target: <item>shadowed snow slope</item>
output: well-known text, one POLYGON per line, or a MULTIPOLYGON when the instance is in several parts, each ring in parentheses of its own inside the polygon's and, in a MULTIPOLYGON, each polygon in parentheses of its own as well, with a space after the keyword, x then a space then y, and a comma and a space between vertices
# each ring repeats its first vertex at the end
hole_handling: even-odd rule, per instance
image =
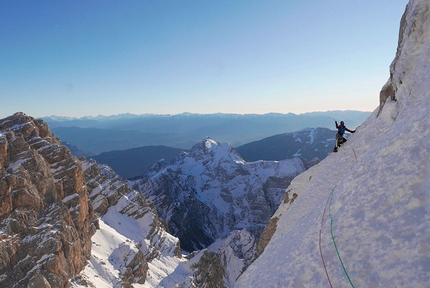
POLYGON ((281 202, 286 188, 292 179, 305 170, 304 161, 298 158, 279 161, 265 161, 245 162, 230 144, 218 142, 208 137, 199 143, 193 146, 189 153, 183 153, 169 163, 162 161, 148 170, 144 177, 135 181, 129 181, 129 185, 141 192, 147 198, 153 201, 161 218, 167 221, 171 233, 180 239, 182 249, 189 252, 206 248, 217 239, 226 237, 233 230, 246 228, 258 237, 281 202))
POLYGON ((391 77, 383 89, 388 86, 393 87, 385 99, 380 99, 383 106, 378 116, 379 108, 367 119, 338 153, 333 153, 320 163, 295 178, 286 193, 298 195, 293 203, 282 204, 272 218, 276 223, 276 230, 261 256, 255 261, 239 279, 235 287, 330 287, 330 281, 333 287, 427 287, 430 282, 430 191, 430 85, 429 0, 410 0, 401 22, 399 45, 396 57, 391 66, 391 77), (336 252, 334 243, 336 243, 339 256, 336 252))

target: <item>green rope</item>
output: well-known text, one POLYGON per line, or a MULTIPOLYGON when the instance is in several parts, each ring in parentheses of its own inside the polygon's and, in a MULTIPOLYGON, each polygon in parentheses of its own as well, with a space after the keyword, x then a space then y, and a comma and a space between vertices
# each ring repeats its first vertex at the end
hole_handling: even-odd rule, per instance
POLYGON ((345 274, 351 285, 354 288, 354 286, 347 272, 340 255, 336 244, 335 239, 333 232, 333 220, 331 212, 331 206, 333 195, 334 187, 331 192, 330 199, 329 211, 330 219, 330 229, 333 242, 336 252, 341 264, 345 274))

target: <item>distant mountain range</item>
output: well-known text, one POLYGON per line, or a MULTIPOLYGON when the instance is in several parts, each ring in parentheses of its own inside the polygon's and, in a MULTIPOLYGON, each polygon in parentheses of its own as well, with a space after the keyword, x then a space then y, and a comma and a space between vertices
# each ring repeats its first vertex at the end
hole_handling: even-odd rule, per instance
MULTIPOLYGON (((300 157, 306 161, 310 161, 316 158, 320 161, 330 154, 333 148, 335 135, 336 131, 325 128, 307 128, 300 131, 280 134, 249 143, 236 148, 236 150, 245 161, 250 162, 261 160, 276 161, 300 157)), ((148 146, 123 150, 104 152, 98 155, 88 157, 100 163, 107 164, 121 176, 127 178, 131 178, 142 175, 153 165, 162 159, 168 162, 172 160, 182 152, 189 150, 174 148, 160 145, 158 146, 148 146)))
POLYGON ((283 133, 297 131, 310 127, 322 127, 334 129, 333 117, 338 120, 344 120, 347 126, 354 129, 359 125, 369 116, 371 112, 349 111, 328 111, 326 112, 316 112, 301 114, 279 114, 273 113, 261 115, 253 114, 196 114, 186 113, 174 115, 156 115, 150 114, 140 115, 122 114, 124 115, 72 118, 53 116, 43 118, 49 125, 56 136, 60 138, 62 142, 66 142, 87 153, 85 156, 95 155, 104 152, 116 150, 122 150, 145 146, 162 145, 183 149, 189 149, 196 143, 208 136, 221 142, 227 142, 236 147, 271 136, 283 133))
POLYGON ((148 146, 123 150, 109 151, 111 152, 104 152, 98 155, 92 156, 90 158, 94 159, 99 163, 107 164, 119 175, 126 178, 131 178, 139 176, 145 173, 148 168, 162 159, 169 161, 179 155, 184 150, 182 149, 174 148, 161 145, 157 146, 148 146))
POLYGON ((267 160, 271 161, 276 160, 280 160, 292 158, 296 156, 308 161, 318 158, 320 160, 324 159, 333 150, 336 132, 327 128, 307 128, 296 132, 279 134, 256 141, 237 147, 236 149, 241 156, 247 161, 267 160))
MULTIPOLYGON (((244 147, 253 153, 246 157, 266 157, 252 155, 272 147, 280 150, 292 140, 290 153, 300 157, 279 161, 245 161, 230 144, 218 142, 208 137, 171 161, 160 161, 139 178, 126 181, 106 165, 76 157, 62 144, 46 123, 19 112, 0 121, 0 287, 236 287, 428 287, 430 282, 429 238, 430 136, 430 33, 429 16, 430 4, 428 0, 410 0, 402 17, 396 57, 390 68, 390 75, 380 94, 380 105, 351 137, 338 153, 333 153, 307 170, 306 152, 318 152, 333 145, 330 133, 322 128, 292 130, 297 132, 274 133, 244 147)), ((349 128, 358 128, 345 117, 341 117, 349 128)))

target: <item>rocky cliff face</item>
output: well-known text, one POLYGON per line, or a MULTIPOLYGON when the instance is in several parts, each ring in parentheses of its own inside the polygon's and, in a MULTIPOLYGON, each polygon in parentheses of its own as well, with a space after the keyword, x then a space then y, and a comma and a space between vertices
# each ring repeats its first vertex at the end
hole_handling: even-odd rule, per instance
MULTIPOLYGON (((301 161, 274 165, 262 162, 247 166, 229 146, 223 146, 212 140, 205 141, 196 146, 190 159, 182 155, 185 166, 178 165, 188 173, 195 173, 196 178, 172 179, 178 183, 166 184, 176 188, 183 184, 190 191, 201 191, 202 184, 214 195, 226 203, 220 206, 237 205, 238 201, 248 202, 239 208, 244 210, 264 206, 248 218, 235 216, 236 222, 251 229, 252 233, 245 229, 229 232, 232 226, 222 227, 234 213, 223 215, 215 210, 197 194, 188 198, 190 202, 200 202, 191 207, 199 207, 216 217, 215 231, 223 231, 225 239, 217 241, 205 249, 186 256, 182 255, 178 239, 168 232, 167 223, 159 218, 154 204, 137 191, 130 189, 127 183, 111 169, 92 160, 78 159, 52 134, 45 123, 20 112, 0 121, 0 287, 132 287, 136 285, 175 287, 178 283, 184 287, 206 286, 233 287, 237 278, 255 258, 257 243, 255 232, 260 229, 261 213, 270 211, 282 197, 284 183, 304 167, 301 161), (258 172, 265 175, 256 176, 257 182, 243 182, 243 178, 258 172), (227 184, 214 184, 218 178, 235 183, 230 190, 227 184), (242 200, 235 200, 238 187, 246 188, 246 193, 238 194, 242 200), (201 174, 190 168, 201 169, 206 165, 212 169, 201 174), (258 193, 251 189, 253 185, 258 185, 258 193), (220 186, 222 195, 215 195, 220 186), (200 176, 207 177, 206 181, 200 180, 200 176), (227 160, 226 155, 233 158, 227 160)), ((182 204, 166 201, 167 205, 179 209, 182 204)), ((204 227, 194 226, 196 230, 206 231, 204 227)), ((190 210, 178 215, 183 218, 190 210)), ((196 225, 205 225, 209 222, 200 222, 196 225)), ((202 214, 207 221, 210 216, 202 214)), ((247 210, 238 215, 246 215, 247 210)), ((189 219, 197 215, 193 213, 189 219)))
POLYGON ((167 221, 170 231, 181 240, 181 245, 187 252, 207 247, 218 238, 225 238, 232 230, 246 228, 255 235, 259 235, 269 219, 282 201, 284 191, 294 177, 305 170, 303 161, 297 158, 293 160, 245 162, 230 145, 220 143, 208 138, 194 146, 189 153, 184 153, 170 163, 161 162, 152 169, 140 180, 129 182, 132 186, 154 202, 161 217, 167 221))
POLYGON ((139 192, 131 190, 123 179, 118 176, 107 166, 99 165, 94 161, 79 160, 52 134, 45 122, 33 118, 21 112, 0 121, 0 287, 132 287, 135 283, 142 284, 147 281, 147 275, 153 278, 166 276, 149 267, 155 262, 161 262, 164 256, 179 262, 182 257, 178 239, 170 235, 165 229, 166 225, 160 220, 153 203, 142 196, 139 192), (111 264, 111 270, 103 268, 107 263, 111 264), (109 237, 105 236, 106 231, 110 231, 109 237))
POLYGON ((429 37, 429 10, 427 1, 410 1, 406 7, 405 13, 403 14, 400 25, 398 44, 396 55, 390 67, 390 76, 388 80, 381 90, 380 95, 380 104, 378 114, 380 114, 387 100, 397 101, 397 95, 406 94, 412 95, 415 88, 413 85, 403 85, 411 81, 417 82, 414 78, 419 68, 421 73, 425 73, 425 65, 427 62, 426 54, 428 54, 427 48, 429 37))
MULTIPOLYGON (((196 283, 206 283, 204 279, 221 279, 223 284, 221 287, 234 287, 238 278, 255 259, 257 255, 257 251, 258 239, 246 229, 234 230, 224 239, 220 239, 205 249, 199 252, 203 254, 198 263, 193 266, 195 270, 194 274, 196 283), (213 259, 213 260, 211 265, 207 265, 207 259, 213 259), (216 269, 208 269, 212 266, 216 269), (215 264, 220 263, 218 268, 215 264)), ((214 286, 206 286, 209 287, 216 287, 214 286)))
POLYGON ((82 165, 90 197, 96 214, 100 214, 100 228, 92 238, 92 254, 90 260, 90 264, 85 267, 84 271, 72 279, 71 287, 122 287, 144 282, 147 287, 233 287, 236 280, 248 265, 255 259, 257 243, 256 237, 245 229, 232 231, 225 239, 220 239, 205 249, 185 255, 181 254, 178 238, 172 236, 165 230, 165 222, 160 220, 153 203, 143 197, 141 193, 127 187, 125 181, 107 166, 99 164, 92 160, 85 160, 82 165))
POLYGON ((89 201, 87 189, 84 182, 82 164, 55 138, 44 121, 34 119, 22 113, 17 113, 0 121, 0 260, 0 286, 5 287, 35 285, 34 287, 65 287, 71 277, 83 269, 91 252, 91 236, 96 232, 96 223, 92 206, 89 201))
POLYGON ((94 210, 102 215, 101 219, 104 220, 110 215, 108 209, 114 210, 121 214, 137 221, 147 218, 151 220, 146 223, 144 227, 147 231, 142 238, 136 238, 140 245, 146 246, 142 250, 145 256, 145 260, 149 262, 163 253, 181 258, 182 256, 178 239, 175 238, 168 234, 168 229, 166 223, 161 220, 158 215, 154 203, 146 198, 139 192, 131 189, 124 180, 119 176, 108 166, 99 164, 95 161, 86 159, 83 163, 86 182, 91 191, 89 195, 94 206, 94 210))
MULTIPOLYGON (((150 264, 164 256, 181 259, 182 256, 178 239, 173 237, 166 231, 165 226, 159 218, 153 203, 143 197, 140 193, 129 188, 126 182, 120 177, 108 166, 99 164, 93 160, 84 160, 82 163, 85 181, 88 188, 89 196, 95 212, 100 216, 100 222, 106 227, 110 227, 116 230, 124 239, 108 253, 107 257, 114 267, 111 271, 105 272, 98 276, 106 281, 101 284, 85 280, 96 286, 112 285, 116 287, 130 286, 134 283, 145 284, 147 275, 152 273, 149 268, 150 264)), ((113 242, 103 235, 103 231, 98 231, 92 245, 93 251, 90 261, 92 265, 88 266, 79 276, 74 278, 72 282, 76 287, 92 273, 94 265, 104 267, 106 259, 101 259, 96 252, 101 247, 106 246, 105 242, 113 242)))

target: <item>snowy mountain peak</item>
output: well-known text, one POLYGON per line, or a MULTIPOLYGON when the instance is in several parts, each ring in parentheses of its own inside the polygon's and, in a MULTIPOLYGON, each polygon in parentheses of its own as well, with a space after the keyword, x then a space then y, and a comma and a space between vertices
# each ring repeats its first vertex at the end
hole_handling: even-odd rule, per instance
POLYGON ((267 161, 245 162, 230 144, 222 144, 207 137, 191 149, 189 153, 182 154, 170 163, 160 163, 152 167, 143 178, 130 184, 141 192, 155 203, 160 216, 168 222, 170 231, 181 240, 181 246, 187 251, 204 248, 218 238, 227 236, 234 229, 248 228, 258 234, 262 229, 283 198, 283 193, 291 180, 297 175, 305 170, 303 161, 299 158, 280 161, 267 161))
POLYGON ((232 146, 228 143, 221 143, 210 138, 207 137, 199 143, 193 146, 187 156, 192 158, 200 160, 206 157, 208 161, 220 162, 224 159, 232 159, 239 163, 244 163, 244 161, 241 157, 232 146))
POLYGON ((208 137, 207 137, 200 142, 194 145, 190 150, 190 155, 207 154, 214 150, 215 150, 222 147, 223 145, 217 141, 214 140, 208 137))
POLYGON ((233 147, 227 143, 221 143, 210 138, 205 138, 204 140, 194 145, 189 152, 183 152, 171 161, 160 160, 149 169, 146 172, 142 177, 146 178, 150 178, 168 169, 173 169, 186 170, 195 176, 204 173, 209 173, 205 170, 209 167, 213 168, 221 165, 227 170, 236 169, 229 166, 243 165, 245 162, 233 147))
POLYGON ((205 145, 208 150, 215 146, 215 147, 219 146, 219 142, 216 141, 208 137, 207 137, 205 141, 204 140, 205 144, 205 145))

